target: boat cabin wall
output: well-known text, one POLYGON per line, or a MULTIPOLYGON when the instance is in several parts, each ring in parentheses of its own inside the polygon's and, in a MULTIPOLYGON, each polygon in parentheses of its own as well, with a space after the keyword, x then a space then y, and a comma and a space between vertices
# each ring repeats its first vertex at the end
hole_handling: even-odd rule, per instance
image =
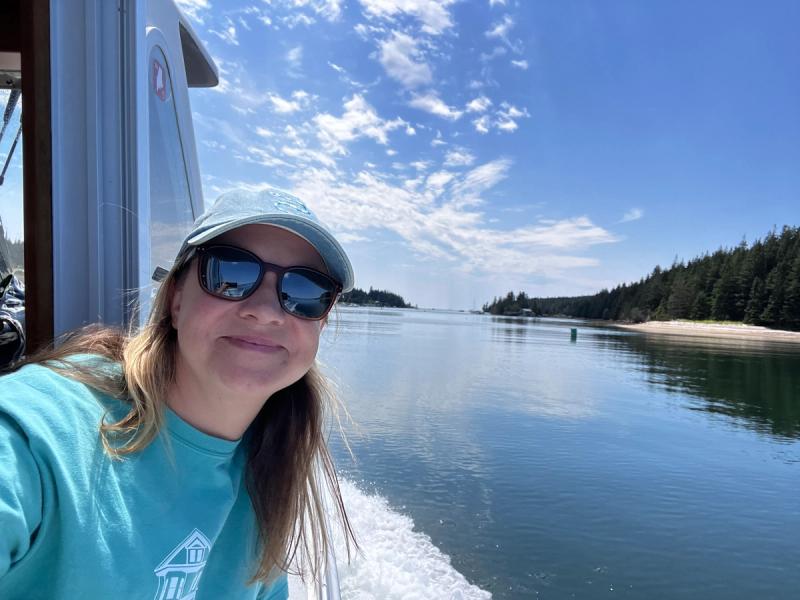
POLYGON ((172 0, 61 0, 51 3, 53 218, 53 240, 54 330, 57 335, 81 325, 97 321, 125 325, 145 318, 155 288, 151 276, 156 266, 168 267, 191 223, 204 209, 188 89, 187 66, 196 85, 214 85, 218 79, 215 65, 172 0))

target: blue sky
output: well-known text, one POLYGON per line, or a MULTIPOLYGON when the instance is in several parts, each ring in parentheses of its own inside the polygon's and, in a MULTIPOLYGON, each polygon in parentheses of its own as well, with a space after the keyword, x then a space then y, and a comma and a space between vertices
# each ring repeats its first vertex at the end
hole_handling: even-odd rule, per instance
POLYGON ((645 276, 654 266, 764 236, 774 226, 800 223, 800 2, 704 2, 452 0, 178 0, 220 68, 221 84, 216 89, 192 90, 191 98, 206 202, 230 187, 275 185, 297 193, 336 231, 354 262, 358 287, 389 288, 422 307, 475 308, 513 288, 539 296, 584 294, 645 276))

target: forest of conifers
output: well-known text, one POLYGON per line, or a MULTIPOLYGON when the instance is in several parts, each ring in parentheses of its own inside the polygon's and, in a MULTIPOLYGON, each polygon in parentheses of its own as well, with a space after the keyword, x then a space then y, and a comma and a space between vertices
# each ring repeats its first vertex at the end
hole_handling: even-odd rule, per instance
POLYGON ((780 233, 773 232, 749 245, 744 241, 732 249, 720 249, 685 263, 676 261, 669 269, 655 268, 648 276, 635 283, 623 284, 591 296, 548 298, 529 297, 524 291, 516 295, 512 292, 483 306, 484 311, 494 314, 518 314, 524 309, 530 309, 533 314, 545 316, 561 315, 580 318, 640 322, 651 320, 687 319, 696 320, 735 321, 775 328, 800 330, 800 227, 785 226, 780 233))
POLYGON ((344 293, 340 298, 341 302, 362 305, 371 305, 388 307, 407 308, 411 308, 400 295, 384 290, 374 290, 371 286, 368 292, 355 287, 351 292, 344 293))

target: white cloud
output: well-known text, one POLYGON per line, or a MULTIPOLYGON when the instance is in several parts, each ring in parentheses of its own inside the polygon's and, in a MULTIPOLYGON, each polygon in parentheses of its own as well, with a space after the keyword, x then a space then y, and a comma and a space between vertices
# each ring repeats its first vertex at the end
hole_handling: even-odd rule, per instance
POLYGON ((432 79, 431 69, 425 61, 422 52, 418 49, 416 40, 410 36, 400 32, 394 31, 391 38, 383 40, 379 45, 379 60, 389 76, 408 88, 412 88, 429 83, 432 79))
POLYGON ((424 258, 442 260, 464 270, 552 277, 562 276, 566 270, 599 264, 595 257, 576 255, 575 250, 617 241, 614 236, 584 216, 553 221, 540 221, 505 230, 496 228, 491 217, 475 209, 484 204, 481 196, 506 177, 511 163, 505 158, 481 165, 463 174, 441 171, 432 174, 424 180, 382 175, 371 171, 361 171, 351 182, 332 176, 326 171, 308 170, 294 174, 293 192, 305 199, 322 220, 341 233, 367 237, 370 231, 387 230, 400 237, 413 252, 424 258))
POLYGON ((496 125, 499 130, 507 132, 513 132, 518 128, 518 124, 514 121, 509 119, 510 120, 504 120, 498 121, 496 125))
POLYGON ((540 221, 540 225, 527 227, 516 231, 516 239, 508 241, 515 244, 545 246, 553 248, 571 248, 582 247, 604 243, 617 242, 618 238, 609 232, 598 226, 593 224, 589 218, 584 216, 556 221, 540 221))
POLYGON ((510 133, 516 130, 519 126, 517 120, 524 117, 526 118, 530 116, 526 108, 520 109, 513 105, 507 102, 502 102, 499 109, 495 113, 493 117, 487 114, 485 114, 471 122, 478 133, 487 134, 493 127, 502 132, 510 133))
POLYGON ((295 112, 301 109, 299 102, 287 100, 276 94, 269 94, 268 98, 272 104, 275 111, 282 114, 287 114, 295 112))
POLYGON ((440 34, 453 25, 448 7, 456 2, 453 0, 360 0, 367 16, 393 21, 397 16, 404 14, 414 17, 421 22, 423 32, 434 35, 440 34))
POLYGON ((454 193, 456 197, 453 202, 461 206, 479 203, 481 194, 506 178, 512 163, 509 159, 498 159, 479 166, 469 171, 460 183, 454 187, 454 193))
POLYGON ((341 243, 348 244, 358 242, 366 242, 371 240, 363 235, 353 233, 336 233, 336 239, 341 243))
POLYGON ((379 117, 372 106, 367 103, 361 95, 357 94, 344 103, 344 113, 341 118, 325 113, 316 115, 313 120, 318 128, 317 134, 320 141, 327 150, 340 154, 347 154, 345 144, 361 137, 368 137, 383 145, 388 143, 387 135, 390 131, 407 125, 402 119, 384 120, 379 117))
POLYGON ((273 137, 275 134, 271 131, 265 128, 259 126, 259 127, 256 128, 256 134, 262 137, 266 138, 273 137))
POLYGON ((524 108, 521 110, 507 102, 501 103, 501 108, 497 113, 497 117, 496 125, 499 130, 506 132, 514 132, 518 127, 516 120, 523 117, 529 117, 528 111, 524 108))
POLYGON ((424 95, 420 95, 414 94, 408 106, 422 110, 431 114, 455 121, 461 117, 463 112, 449 106, 438 97, 435 92, 430 92, 424 95))
POLYGON ((341 16, 341 7, 343 0, 323 0, 313 3, 312 2, 315 11, 329 21, 337 21, 341 16))
POLYGON ((508 51, 504 46, 495 46, 490 53, 486 53, 482 52, 479 57, 482 62, 487 62, 492 60, 495 58, 506 55, 508 51))
POLYGON ((294 13, 281 18, 281 22, 290 29, 293 29, 299 25, 310 26, 316 22, 314 18, 304 13, 294 13))
POLYGON ((426 180, 426 185, 433 189, 435 192, 440 193, 442 190, 455 176, 452 172, 444 171, 438 171, 428 176, 426 180))
POLYGON ((237 36, 237 31, 235 26, 231 19, 226 17, 225 21, 225 25, 223 29, 219 31, 211 29, 209 29, 209 32, 217 36, 225 42, 230 45, 238 46, 239 44, 237 36))
POLYGON ((442 138, 442 136, 441 131, 437 130, 435 138, 431 141, 431 146, 437 147, 438 146, 442 145, 446 145, 446 143, 442 138))
POLYGON ((466 106, 466 112, 484 112, 492 105, 492 101, 488 98, 484 96, 479 96, 481 97, 476 98, 469 102, 466 106))
POLYGON ((289 50, 286 54, 286 59, 291 69, 298 69, 301 65, 303 54, 303 49, 302 45, 293 48, 289 50))
POLYGON ((493 24, 491 28, 484 33, 487 38, 497 38, 503 40, 507 40, 507 34, 514 25, 514 20, 509 15, 505 15, 501 21, 493 24))
POLYGON ((444 165, 453 167, 456 166, 469 166, 474 163, 476 157, 467 150, 463 148, 459 148, 448 151, 445 157, 444 165))
POLYGON ((644 211, 639 208, 633 208, 625 213, 623 217, 620 221, 620 223, 628 222, 637 220, 641 219, 644 215, 644 211))
POLYGON ((473 125, 478 133, 485 134, 489 132, 489 128, 491 124, 490 119, 487 115, 484 115, 479 118, 472 121, 473 125))
POLYGON ((407 125, 405 131, 408 136, 412 136, 416 135, 416 130, 411 125, 407 125))
POLYGON ((202 13, 209 10, 211 6, 208 0, 176 0, 178 7, 192 20, 200 24, 204 24, 204 18, 202 13))
POLYGON ((523 59, 521 60, 512 60, 511 62, 512 66, 513 66, 522 70, 527 70, 529 66, 528 61, 523 59))
POLYGON ((489 3, 490 7, 494 7, 496 5, 506 5, 506 0, 489 0, 489 3))
POLYGON ((331 155, 323 152, 301 147, 282 146, 281 151, 282 155, 297 159, 302 162, 318 162, 328 167, 335 167, 335 161, 331 155))

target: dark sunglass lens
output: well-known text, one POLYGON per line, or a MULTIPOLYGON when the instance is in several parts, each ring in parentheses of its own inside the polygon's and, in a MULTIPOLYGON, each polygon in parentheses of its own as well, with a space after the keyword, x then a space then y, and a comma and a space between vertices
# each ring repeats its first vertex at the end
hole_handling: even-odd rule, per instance
POLYGON ((335 288, 333 283, 323 275, 311 269, 292 269, 284 274, 281 284, 281 302, 286 311, 300 317, 314 319, 322 317, 330 307, 335 299, 335 288))
POLYGON ((251 292, 258 281, 260 266, 248 254, 232 248, 212 248, 207 251, 206 259, 203 265, 203 275, 202 279, 208 291, 213 294, 233 299, 245 297, 251 292))

